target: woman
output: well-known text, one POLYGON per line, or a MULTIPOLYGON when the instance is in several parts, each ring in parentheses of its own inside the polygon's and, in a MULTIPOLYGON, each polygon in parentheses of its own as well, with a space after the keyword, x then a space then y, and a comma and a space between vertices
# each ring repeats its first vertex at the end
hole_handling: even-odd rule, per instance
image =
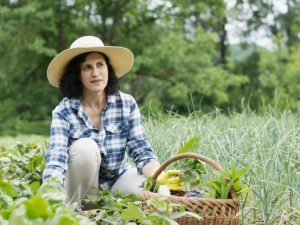
POLYGON ((126 194, 140 195, 142 190, 139 185, 156 171, 160 165, 146 138, 138 107, 133 97, 118 90, 118 79, 124 75, 131 69, 134 59, 133 53, 129 49, 115 46, 104 46, 99 38, 92 36, 84 36, 74 41, 69 49, 63 51, 54 58, 48 66, 47 75, 50 84, 60 89, 61 93, 65 96, 52 113, 51 133, 49 147, 45 157, 46 165, 43 175, 43 181, 54 176, 66 189, 68 203, 76 202, 80 203, 88 195, 98 195, 98 188, 109 188, 113 191, 118 190, 126 194), (135 169, 131 168, 127 162, 125 151, 136 165, 135 169))

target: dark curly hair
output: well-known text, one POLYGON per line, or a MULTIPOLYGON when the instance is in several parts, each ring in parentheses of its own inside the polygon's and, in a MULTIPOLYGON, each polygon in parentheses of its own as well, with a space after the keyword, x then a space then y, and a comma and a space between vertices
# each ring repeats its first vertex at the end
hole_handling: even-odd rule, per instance
MULTIPOLYGON (((64 97, 74 98, 73 97, 79 98, 82 93, 83 89, 82 83, 80 79, 80 73, 81 71, 80 64, 84 62, 86 58, 87 55, 92 52, 88 52, 79 55, 72 59, 68 65, 67 65, 64 73, 60 81, 59 89, 64 97)), ((112 66, 109 61, 109 58, 104 54, 100 52, 98 53, 102 54, 104 58, 108 68, 108 80, 107 87, 106 85, 104 92, 105 90, 106 95, 111 95, 116 93, 119 89, 119 80, 116 75, 112 66)))

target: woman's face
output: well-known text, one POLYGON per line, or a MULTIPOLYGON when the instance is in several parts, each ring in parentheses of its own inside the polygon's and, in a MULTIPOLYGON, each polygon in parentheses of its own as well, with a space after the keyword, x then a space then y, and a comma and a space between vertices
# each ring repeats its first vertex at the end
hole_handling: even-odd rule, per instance
POLYGON ((108 80, 108 68, 105 60, 102 54, 97 52, 92 52, 87 55, 84 62, 80 64, 80 77, 83 87, 83 93, 88 92, 92 93, 99 92, 104 92, 105 87, 107 86, 108 80))

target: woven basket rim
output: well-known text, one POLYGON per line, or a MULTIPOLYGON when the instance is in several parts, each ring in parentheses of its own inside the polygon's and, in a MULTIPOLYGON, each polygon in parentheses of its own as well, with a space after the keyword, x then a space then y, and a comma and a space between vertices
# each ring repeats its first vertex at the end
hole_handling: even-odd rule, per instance
POLYGON ((170 198, 181 199, 198 200, 208 201, 219 202, 228 202, 232 201, 236 203, 239 203, 239 200, 236 198, 218 199, 213 198, 199 197, 188 197, 172 195, 169 196, 161 195, 160 194, 149 191, 143 191, 142 197, 144 194, 149 195, 154 197, 163 199, 170 198))

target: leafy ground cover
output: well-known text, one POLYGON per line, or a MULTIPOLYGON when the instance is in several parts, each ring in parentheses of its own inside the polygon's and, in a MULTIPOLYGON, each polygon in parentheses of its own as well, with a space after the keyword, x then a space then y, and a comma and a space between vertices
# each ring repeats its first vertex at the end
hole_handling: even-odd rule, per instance
MULTIPOLYGON (((176 153, 191 137, 198 137, 196 152, 206 156, 216 161, 226 170, 230 171, 231 164, 239 168, 251 165, 251 170, 246 174, 245 182, 250 186, 252 191, 247 201, 242 201, 241 224, 265 224, 269 225, 282 224, 290 224, 295 225, 300 224, 300 153, 299 149, 300 137, 300 119, 299 115, 286 112, 279 114, 275 112, 258 115, 246 110, 242 113, 225 116, 217 111, 211 114, 202 115, 192 114, 188 117, 181 117, 177 115, 170 115, 164 118, 158 118, 151 115, 146 121, 146 128, 150 141, 162 162, 176 153)), ((0 204, 1 215, 0 224, 92 224, 92 220, 87 220, 86 216, 78 215, 74 213, 75 206, 63 207, 59 203, 63 198, 50 201, 36 195, 39 189, 40 175, 43 168, 42 155, 45 149, 48 137, 35 136, 31 137, 22 136, 13 138, 4 137, 0 139, 0 169, 1 173, 0 204), (12 147, 19 139, 24 143, 35 143, 19 145, 12 147), (29 218, 27 222, 21 223, 16 221, 23 217, 29 218), (9 214, 15 219, 7 220, 9 214)), ((139 210, 134 203, 126 211, 136 212, 139 210)), ((165 210, 172 206, 161 205, 160 209, 165 210)), ((121 201, 117 197, 115 201, 121 201)), ((128 218, 125 212, 124 218, 128 218)), ((157 219, 164 216, 154 217, 157 219)), ((143 216, 138 219, 142 220, 143 216)))

